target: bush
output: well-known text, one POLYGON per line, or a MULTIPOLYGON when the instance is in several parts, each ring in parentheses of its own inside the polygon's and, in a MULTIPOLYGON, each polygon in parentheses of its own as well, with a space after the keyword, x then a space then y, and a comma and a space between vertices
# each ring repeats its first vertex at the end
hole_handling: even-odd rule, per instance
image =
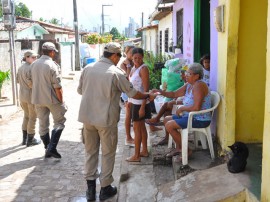
POLYGON ((150 83, 150 89, 159 89, 159 88, 161 84, 161 73, 162 69, 159 67, 162 67, 167 60, 171 58, 164 56, 166 55, 159 54, 155 55, 151 52, 145 52, 144 58, 144 62, 148 67, 149 71, 150 83), (157 67, 159 68, 156 68, 157 67))
POLYGON ((2 86, 4 82, 5 81, 9 79, 10 79, 10 70, 6 71, 5 72, 0 70, 0 98, 3 96, 1 94, 2 86))

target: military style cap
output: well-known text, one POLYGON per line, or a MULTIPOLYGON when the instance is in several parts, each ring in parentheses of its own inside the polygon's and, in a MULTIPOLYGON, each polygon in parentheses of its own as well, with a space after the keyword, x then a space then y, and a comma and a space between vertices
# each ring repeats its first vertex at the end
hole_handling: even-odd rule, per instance
POLYGON ((121 45, 119 43, 113 42, 109 42, 111 43, 106 44, 104 48, 105 53, 106 52, 113 53, 121 53, 121 45))
POLYGON ((42 49, 45 50, 52 50, 56 52, 58 52, 58 51, 55 46, 52 42, 46 42, 42 45, 42 49))
POLYGON ((29 50, 25 52, 24 55, 25 58, 31 56, 37 57, 38 55, 35 51, 31 50, 29 50))

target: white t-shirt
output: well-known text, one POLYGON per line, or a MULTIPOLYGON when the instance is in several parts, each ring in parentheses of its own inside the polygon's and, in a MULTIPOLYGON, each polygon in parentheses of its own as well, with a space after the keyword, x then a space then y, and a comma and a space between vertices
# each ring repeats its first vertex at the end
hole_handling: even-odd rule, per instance
POLYGON ((210 81, 210 71, 209 71, 205 69, 203 69, 204 75, 203 80, 209 87, 210 81))

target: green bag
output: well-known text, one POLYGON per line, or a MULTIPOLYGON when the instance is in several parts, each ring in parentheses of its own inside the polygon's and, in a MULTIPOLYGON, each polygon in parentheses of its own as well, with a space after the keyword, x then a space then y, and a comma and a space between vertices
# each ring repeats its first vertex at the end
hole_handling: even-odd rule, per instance
POLYGON ((181 80, 180 73, 171 72, 167 72, 167 90, 165 91, 174 91, 183 86, 184 84, 185 83, 181 80))

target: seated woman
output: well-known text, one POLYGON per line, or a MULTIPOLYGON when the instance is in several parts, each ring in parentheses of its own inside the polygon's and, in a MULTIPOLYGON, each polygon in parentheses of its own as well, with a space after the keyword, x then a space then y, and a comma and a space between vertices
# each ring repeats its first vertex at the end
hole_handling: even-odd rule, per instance
MULTIPOLYGON (((145 122, 150 125, 150 129, 153 133, 155 131, 162 130, 162 128, 156 126, 162 126, 164 122, 160 122, 160 120, 162 116, 165 117, 171 115, 172 115, 173 106, 176 105, 182 105, 183 103, 182 104, 183 97, 179 97, 164 103, 159 111, 156 116, 150 119, 146 119, 145 122)), ((181 80, 185 82, 183 83, 186 83, 186 78, 185 73, 188 68, 189 67, 186 66, 182 67, 180 77, 181 75, 181 80)), ((154 146, 167 144, 168 142, 168 138, 164 139, 155 144, 154 145, 154 146)))
MULTIPOLYGON (((188 117, 188 113, 192 111, 198 111, 211 108, 211 94, 209 89, 206 83, 202 81, 203 75, 203 68, 201 64, 197 63, 191 64, 186 72, 186 80, 187 82, 184 86, 173 92, 166 92, 159 90, 153 90, 153 92, 158 92, 162 95, 170 98, 174 98, 184 96, 183 105, 178 108, 175 115, 165 117, 164 122, 166 131, 166 135, 165 140, 168 140, 169 134, 171 135, 177 147, 165 156, 170 157, 177 155, 181 153, 181 135, 178 131, 178 129, 183 129, 187 128, 188 117)), ((196 128, 202 128, 206 127, 210 125, 211 117, 210 111, 209 113, 195 115, 192 121, 192 126, 196 128)), ((190 156, 192 152, 189 148, 188 151, 188 155, 190 156)))

